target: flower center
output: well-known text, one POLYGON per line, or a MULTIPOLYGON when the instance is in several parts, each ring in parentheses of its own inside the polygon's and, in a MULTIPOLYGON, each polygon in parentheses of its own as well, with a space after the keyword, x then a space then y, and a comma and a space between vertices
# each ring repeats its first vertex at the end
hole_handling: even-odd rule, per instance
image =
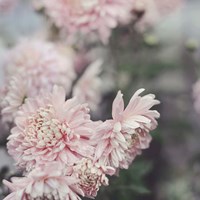
POLYGON ((24 138, 30 142, 36 142, 36 146, 39 148, 47 147, 51 147, 57 144, 61 139, 65 139, 70 137, 71 132, 69 128, 66 123, 62 123, 57 119, 55 117, 55 112, 52 105, 49 105, 45 108, 39 108, 36 112, 35 114, 28 118, 28 125, 26 130, 26 138, 24 138))

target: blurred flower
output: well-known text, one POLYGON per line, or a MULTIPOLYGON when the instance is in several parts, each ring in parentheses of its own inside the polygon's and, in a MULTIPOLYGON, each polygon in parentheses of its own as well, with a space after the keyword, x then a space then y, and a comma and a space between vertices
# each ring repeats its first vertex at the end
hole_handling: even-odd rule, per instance
POLYGON ((99 162, 112 167, 117 168, 123 168, 127 169, 137 154, 140 154, 141 150, 148 148, 151 140, 151 137, 148 132, 156 128, 157 124, 156 118, 159 118, 159 113, 154 110, 150 110, 151 107, 159 103, 159 101, 155 100, 155 96, 153 94, 149 94, 142 97, 138 95, 145 90, 144 89, 140 89, 133 95, 129 103, 124 110, 124 103, 121 92, 118 93, 113 103, 112 114, 113 120, 108 120, 98 126, 96 130, 97 133, 93 136, 94 141, 96 141, 95 160, 99 160, 99 162))
POLYGON ((81 78, 80 78, 76 84, 73 89, 73 96, 76 96, 81 103, 88 103, 89 107, 93 110, 96 110, 99 103, 101 99, 101 90, 102 82, 99 76, 99 75, 101 72, 101 68, 102 62, 101 60, 97 60, 89 66, 88 67, 85 71, 81 78))
POLYGON ((68 165, 72 165, 83 157, 89 157, 93 154, 94 148, 90 145, 88 140, 93 132, 93 125, 91 122, 88 112, 89 110, 85 104, 79 104, 75 98, 65 101, 65 92, 64 88, 55 86, 52 93, 41 94, 35 98, 27 98, 25 103, 22 107, 16 118, 16 126, 11 130, 11 134, 8 139, 9 140, 7 145, 9 154, 16 160, 19 167, 26 168, 27 171, 31 170, 36 164, 51 162, 55 160, 64 163, 68 165))
POLYGON ((96 197, 98 191, 100 186, 103 185, 107 186, 108 184, 108 179, 106 176, 106 174, 111 175, 113 175, 115 172, 114 168, 106 166, 102 166, 98 163, 94 163, 92 160, 83 158, 79 163, 77 163, 74 167, 74 173, 76 177, 80 180, 79 183, 79 185, 81 189, 84 193, 86 197, 92 198, 96 197))
POLYGON ((155 25, 163 19, 163 18, 179 9, 182 5, 184 1, 184 0, 139 0, 135 0, 134 4, 134 8, 135 18, 137 19, 136 28, 138 30, 142 32, 146 30, 146 29, 155 25))
POLYGON ((133 0, 84 0, 50 0, 52 1, 47 0, 43 0, 42 3, 36 6, 42 8, 42 4, 45 9, 48 16, 49 15, 56 25, 66 31, 71 35, 77 32, 80 32, 84 34, 94 32, 98 34, 103 42, 106 43, 108 42, 108 39, 111 33, 111 29, 116 28, 119 23, 129 23, 131 18, 131 12, 133 8, 133 0))
POLYGON ((15 48, 8 52, 4 65, 6 78, 5 87, 7 87, 7 92, 5 92, 5 100, 7 104, 3 105, 3 113, 10 114, 12 122, 12 115, 16 113, 14 113, 23 103, 24 98, 29 97, 33 97, 41 92, 41 90, 50 91, 54 84, 60 85, 64 87, 67 94, 71 91, 72 82, 76 77, 73 66, 73 60, 71 56, 68 57, 60 51, 60 49, 55 46, 51 43, 37 40, 25 40, 18 44, 15 48), (17 76, 14 79, 13 76, 17 76))
POLYGON ((70 176, 66 176, 64 172, 65 168, 61 164, 56 162, 51 163, 46 165, 47 166, 38 167, 34 169, 25 177, 19 178, 13 177, 11 182, 4 180, 4 184, 13 192, 7 196, 4 200, 25 200, 29 199, 33 200, 40 199, 52 200, 53 199, 58 200, 56 199, 63 200, 67 199, 70 200, 82 200, 78 195, 79 194, 83 196, 83 192, 79 189, 78 184, 78 180, 74 177, 70 176))

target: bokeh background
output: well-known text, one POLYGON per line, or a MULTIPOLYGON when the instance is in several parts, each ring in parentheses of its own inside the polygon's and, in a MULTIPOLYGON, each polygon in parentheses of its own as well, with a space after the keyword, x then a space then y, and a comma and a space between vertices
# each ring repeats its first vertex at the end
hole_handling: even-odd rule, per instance
MULTIPOLYGON (((109 44, 106 46, 101 44, 91 43, 82 51, 96 58, 101 57, 104 61, 104 67, 102 75, 102 79, 104 79, 104 94, 97 113, 93 115, 93 119, 107 119, 111 114, 111 105, 118 89, 123 91, 126 104, 136 89, 145 88, 147 93, 154 93, 162 103, 156 107, 161 115, 158 128, 152 133, 153 139, 149 149, 145 150, 142 155, 136 158, 129 170, 122 170, 117 178, 111 178, 109 187, 102 188, 97 199, 110 200, 200 200, 200 194, 200 116, 194 109, 193 86, 200 76, 200 25, 199 21, 200 17, 200 2, 189 0, 182 8, 163 19, 162 22, 142 33, 139 32, 134 29, 134 22, 124 27, 118 28, 113 31, 109 44)), ((45 37, 51 26, 51 24, 45 16, 40 12, 35 12, 29 0, 21 0, 18 4, 7 13, 0 13, 0 65, 5 51, 13 47, 21 37, 45 37)), ((5 178, 8 178, 19 173, 16 170, 13 161, 6 151, 6 140, 7 134, 3 125, 0 131, 0 182, 5 178)), ((0 199, 2 199, 6 191, 1 182, 0 185, 0 199)), ((1 72, 0 85, 4 80, 3 74, 1 72)))

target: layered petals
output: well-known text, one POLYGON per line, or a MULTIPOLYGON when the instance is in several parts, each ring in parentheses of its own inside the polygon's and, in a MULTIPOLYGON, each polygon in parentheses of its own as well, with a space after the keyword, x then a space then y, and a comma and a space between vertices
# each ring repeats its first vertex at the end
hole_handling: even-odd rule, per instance
POLYGON ((61 163, 53 162, 43 166, 38 167, 33 170, 25 177, 18 178, 14 177, 12 178, 11 182, 4 180, 4 184, 13 192, 7 196, 4 200, 25 200, 32 199, 30 200, 43 199, 50 200, 54 199, 59 200, 81 200, 80 195, 84 196, 83 192, 78 185, 78 180, 74 177, 65 175, 65 169, 61 163))
POLYGON ((54 84, 62 86, 65 88, 66 93, 69 93, 71 89, 72 83, 76 77, 76 75, 73 66, 73 60, 70 56, 68 57, 61 52, 58 47, 49 42, 42 41, 38 40, 31 40, 27 39, 22 41, 18 45, 8 52, 5 59, 4 64, 6 80, 5 84, 7 93, 5 93, 5 97, 7 103, 0 107, 4 110, 2 114, 6 113, 6 115, 15 115, 16 108, 20 106, 20 102, 23 105, 22 96, 27 97, 33 97, 38 94, 42 91, 51 91, 54 84))
POLYGON ((142 97, 140 95, 145 89, 140 89, 133 95, 126 108, 124 106, 123 96, 120 91, 118 93, 113 103, 112 112, 113 119, 104 122, 98 126, 96 131, 97 133, 93 136, 93 140, 99 142, 96 144, 95 159, 105 164, 113 167, 117 169, 119 168, 123 168, 127 169, 136 156, 141 153, 141 150, 148 148, 150 143, 151 139, 149 132, 153 130, 157 127, 157 123, 156 119, 160 116, 158 112, 154 110, 150 110, 153 105, 159 104, 159 100, 155 100, 155 95, 151 94, 146 95, 142 97))
POLYGON ((133 4, 134 0, 85 0, 53 0, 49 1, 47 0, 43 0, 39 7, 44 7, 47 14, 57 26, 66 31, 71 35, 80 31, 82 34, 86 34, 94 32, 100 36, 101 40, 106 44, 111 33, 111 29, 116 28, 119 23, 126 23, 130 22, 131 18, 131 12, 133 8, 133 4))
POLYGON ((72 165, 83 157, 89 157, 93 155, 94 149, 89 140, 90 136, 93 132, 93 124, 90 119, 89 110, 86 105, 77 103, 79 102, 75 98, 65 101, 65 92, 64 88, 55 86, 52 93, 47 93, 32 99, 31 98, 27 99, 18 114, 15 121, 16 125, 11 131, 11 134, 8 139, 8 150, 9 152, 17 162, 17 166, 24 168, 29 172, 36 164, 40 164, 57 160, 68 165, 72 165))
POLYGON ((115 173, 115 169, 111 167, 107 166, 104 166, 97 162, 93 162, 93 160, 84 158, 73 167, 73 174, 78 180, 79 178, 79 183, 78 183, 80 188, 84 193, 85 196, 89 198, 93 198, 96 197, 98 191, 101 185, 103 185, 107 186, 108 184, 108 177, 107 179, 106 175, 112 175, 115 173))

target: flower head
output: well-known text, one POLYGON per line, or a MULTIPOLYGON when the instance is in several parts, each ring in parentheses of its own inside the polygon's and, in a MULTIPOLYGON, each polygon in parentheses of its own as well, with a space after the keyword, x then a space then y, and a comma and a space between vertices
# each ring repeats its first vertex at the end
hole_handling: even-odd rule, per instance
POLYGON ((108 184, 108 179, 106 176, 106 174, 111 175, 113 175, 115 172, 114 168, 106 166, 103 166, 99 163, 94 163, 91 159, 87 159, 83 158, 81 161, 74 166, 74 174, 79 180, 79 186, 84 193, 86 197, 92 198, 96 197, 98 191, 101 185, 103 185, 107 186, 108 184))
POLYGON ((50 91, 53 85, 55 84, 63 86, 68 92, 71 87, 72 82, 75 77, 75 73, 73 67, 73 59, 62 54, 62 53, 53 43, 37 40, 31 40, 27 39, 22 41, 8 53, 7 58, 5 62, 5 75, 9 77, 19 73, 24 79, 28 79, 30 83, 31 91, 32 96, 38 94, 38 90, 44 89, 50 91))
POLYGON ((72 200, 81 200, 78 194, 84 196, 84 194, 78 186, 78 180, 74 177, 65 175, 65 167, 61 163, 53 162, 44 166, 40 166, 34 169, 25 177, 19 178, 13 177, 11 182, 4 180, 4 184, 13 192, 3 200, 29 200, 27 199, 34 200, 42 199, 49 200, 67 200, 65 199, 72 200))
POLYGON ((40 164, 57 160, 69 165, 73 165, 78 160, 83 157, 90 157, 93 153, 94 148, 89 143, 90 136, 93 132, 93 126, 88 113, 89 110, 85 104, 79 104, 75 98, 65 101, 65 92, 64 88, 55 86, 52 93, 47 93, 32 99, 28 98, 18 114, 16 118, 16 126, 11 131, 12 134, 9 136, 8 147, 8 151, 14 158, 19 166, 28 170, 32 169, 36 164, 40 164))
POLYGON ((159 103, 159 101, 154 99, 156 97, 151 94, 146 95, 142 97, 138 95, 145 90, 140 89, 133 95, 129 103, 125 109, 124 107, 124 103, 121 92, 118 93, 113 103, 112 115, 113 119, 108 120, 101 124, 97 128, 97 134, 93 136, 94 141, 98 141, 96 146, 95 155, 95 159, 98 160, 106 165, 111 166, 115 168, 127 168, 132 162, 136 155, 140 154, 142 149, 148 148, 151 140, 151 137, 148 132, 156 128, 157 124, 156 118, 159 118, 159 113, 154 110, 150 110, 151 107, 159 103))
POLYGON ((43 90, 47 91, 51 91, 54 84, 60 85, 65 88, 66 93, 70 93, 69 92, 71 88, 72 82, 75 78, 75 73, 73 67, 73 60, 64 55, 52 44, 47 42, 34 40, 24 40, 8 53, 5 62, 5 75, 7 79, 5 85, 10 85, 7 89, 7 93, 5 95, 5 99, 6 103, 3 107, 4 111, 6 110, 6 114, 15 115, 13 112, 17 110, 23 103, 21 100, 27 97, 33 97, 39 94, 43 90), (17 76, 14 79, 13 76, 17 76))
POLYGON ((42 0, 42 4, 46 11, 47 15, 49 15, 56 25, 61 28, 68 31, 70 34, 75 32, 88 33, 95 32, 99 34, 101 39, 106 44, 111 33, 111 29, 115 28, 119 23, 128 23, 131 18, 131 11, 133 8, 133 0, 125 0, 127 1, 121 0, 52 0, 50 1, 46 0, 42 0))

